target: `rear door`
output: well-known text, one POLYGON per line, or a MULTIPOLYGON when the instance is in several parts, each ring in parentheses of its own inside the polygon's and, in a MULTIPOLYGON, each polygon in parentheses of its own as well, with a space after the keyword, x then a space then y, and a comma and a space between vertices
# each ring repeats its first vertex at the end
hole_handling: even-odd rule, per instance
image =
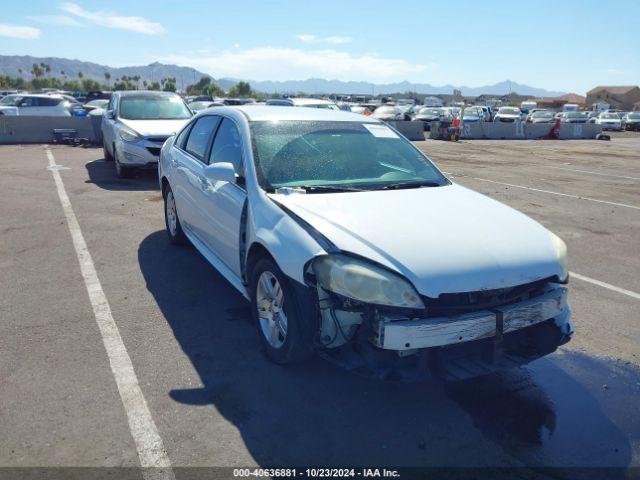
POLYGON ((203 211, 203 206, 206 202, 206 189, 209 184, 203 172, 206 166, 212 138, 221 120, 218 116, 206 115, 196 119, 184 139, 179 138, 174 147, 172 158, 175 162, 174 169, 175 173, 171 179, 180 221, 185 228, 210 248, 206 241, 206 221, 203 211))

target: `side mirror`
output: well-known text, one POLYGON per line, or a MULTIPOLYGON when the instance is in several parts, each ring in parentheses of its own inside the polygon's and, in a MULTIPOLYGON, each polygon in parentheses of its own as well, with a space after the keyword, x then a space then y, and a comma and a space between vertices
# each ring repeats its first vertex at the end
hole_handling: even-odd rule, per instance
POLYGON ((115 118, 114 111, 112 110, 106 110, 105 113, 106 118, 109 119, 113 119, 115 118))
POLYGON ((205 177, 212 182, 222 181, 230 183, 236 183, 235 169, 232 163, 226 162, 221 162, 217 163, 214 163, 205 167, 204 172, 205 177))

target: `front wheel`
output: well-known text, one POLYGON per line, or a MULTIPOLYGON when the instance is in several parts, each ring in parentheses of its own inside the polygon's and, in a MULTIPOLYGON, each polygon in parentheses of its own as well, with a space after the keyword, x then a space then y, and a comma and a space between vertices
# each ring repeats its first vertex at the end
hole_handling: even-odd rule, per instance
POLYGON ((262 343, 269 359, 278 364, 287 364, 299 362, 308 358, 313 354, 314 316, 301 302, 300 296, 296 295, 289 279, 283 274, 275 262, 269 258, 263 258, 258 261, 253 269, 250 281, 250 286, 252 305, 252 313, 262 343))
POLYGON ((121 179, 130 178, 133 174, 135 170, 133 168, 122 165, 118 158, 117 151, 114 144, 113 155, 114 162, 115 164, 116 176, 121 179))
POLYGON ((107 148, 105 143, 103 143, 103 156, 106 161, 113 161, 113 157, 111 153, 109 153, 108 148, 107 148))

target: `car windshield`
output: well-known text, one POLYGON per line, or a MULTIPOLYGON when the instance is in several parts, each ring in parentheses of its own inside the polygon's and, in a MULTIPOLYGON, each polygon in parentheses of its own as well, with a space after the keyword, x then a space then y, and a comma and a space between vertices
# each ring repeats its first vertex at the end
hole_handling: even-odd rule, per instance
POLYGON ((395 114, 399 113, 399 109, 395 107, 387 106, 383 107, 380 107, 376 109, 374 113, 377 114, 395 114))
POLYGON ((1 101, 0 99, 0 105, 7 106, 16 106, 20 101, 24 97, 20 96, 15 96, 12 95, 4 97, 1 101))
POLYGON ((425 115, 436 116, 442 114, 442 110, 437 108, 424 108, 419 111, 420 116, 421 115, 425 115))
POLYGON ((106 106, 109 102, 108 100, 104 99, 97 99, 86 103, 86 105, 91 106, 99 107, 101 108, 106 106))
POLYGON ((409 188, 415 186, 438 186, 448 184, 447 180, 427 158, 409 142, 399 136, 387 125, 376 123, 313 121, 251 121, 251 130, 255 158, 263 187, 268 190, 283 187, 301 187, 319 190, 319 186, 335 190, 348 189, 409 188))
POLYGON ((566 115, 567 118, 586 118, 586 114, 585 114, 581 112, 567 112, 566 115))
POLYGON ((144 95, 132 95, 122 97, 120 104, 120 117, 132 120, 152 120, 185 119, 191 117, 191 113, 180 97, 176 96, 166 96, 160 95, 156 96, 144 95))
POLYGON ((606 119, 619 119, 618 115, 613 113, 606 113, 608 114, 603 114, 602 113, 601 118, 606 119))
POLYGON ((206 108, 213 102, 205 101, 197 101, 189 104, 190 109, 194 111, 198 111, 206 108))
POLYGON ((538 118, 543 117, 550 117, 554 116, 553 112, 547 111, 537 111, 532 114, 532 117, 538 118))
POLYGON ((498 113, 501 114, 516 115, 520 115, 520 111, 516 108, 503 107, 499 109, 498 113))
POLYGON ((464 116, 479 116, 481 115, 481 111, 479 109, 475 108, 466 108, 463 113, 464 116))

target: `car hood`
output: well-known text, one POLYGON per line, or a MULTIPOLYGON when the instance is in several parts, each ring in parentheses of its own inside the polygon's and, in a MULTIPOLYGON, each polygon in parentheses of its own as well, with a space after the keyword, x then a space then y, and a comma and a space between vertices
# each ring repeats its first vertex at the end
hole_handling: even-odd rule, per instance
POLYGON ((6 105, 0 106, 0 111, 4 112, 5 114, 12 115, 18 115, 18 107, 14 106, 13 106, 6 105))
POLYGON ((170 136, 174 134, 184 126, 190 119, 172 120, 132 120, 120 118, 120 121, 126 126, 132 129, 143 136, 157 135, 161 136, 165 135, 170 136))
POLYGON ((496 114, 496 117, 508 119, 520 119, 521 117, 520 115, 512 114, 502 114, 498 113, 500 114, 496 114))
POLYGON ((514 286, 553 276, 563 277, 563 270, 558 260, 554 235, 529 217, 503 204, 463 187, 454 184, 441 187, 383 191, 309 194, 270 194, 271 198, 297 215, 326 237, 341 250, 365 257, 398 272, 411 281, 420 294, 435 298, 444 293, 464 292, 493 289, 514 286))

